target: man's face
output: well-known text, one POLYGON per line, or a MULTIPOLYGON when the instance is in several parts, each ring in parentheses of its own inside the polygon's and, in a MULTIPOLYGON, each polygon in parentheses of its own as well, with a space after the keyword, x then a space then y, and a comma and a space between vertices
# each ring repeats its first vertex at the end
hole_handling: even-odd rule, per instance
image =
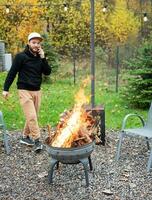
POLYGON ((41 46, 40 42, 41 44, 41 40, 38 38, 34 38, 30 40, 28 44, 30 48, 33 52, 34 53, 38 53, 38 51, 41 46))

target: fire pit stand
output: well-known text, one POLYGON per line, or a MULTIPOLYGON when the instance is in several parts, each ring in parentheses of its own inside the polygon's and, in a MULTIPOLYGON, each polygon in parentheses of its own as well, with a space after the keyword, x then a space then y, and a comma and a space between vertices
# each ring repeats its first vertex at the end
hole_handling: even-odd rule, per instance
POLYGON ((47 150, 50 156, 51 156, 50 165, 50 169, 48 175, 48 179, 49 183, 52 183, 53 181, 53 173, 55 166, 59 167, 59 162, 63 163, 64 164, 75 164, 82 163, 84 168, 85 174, 86 184, 87 188, 89 186, 88 167, 89 165, 91 172, 93 169, 93 168, 91 160, 91 154, 93 150, 95 145, 94 141, 90 143, 79 147, 71 148, 61 148, 49 146, 47 146, 47 150))

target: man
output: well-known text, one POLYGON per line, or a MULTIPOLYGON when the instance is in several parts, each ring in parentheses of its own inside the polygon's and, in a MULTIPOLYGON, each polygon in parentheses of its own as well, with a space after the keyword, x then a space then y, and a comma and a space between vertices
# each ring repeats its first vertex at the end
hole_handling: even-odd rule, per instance
POLYGON ((19 143, 25 144, 31 146, 35 146, 35 152, 39 152, 43 149, 43 145, 40 141, 40 129, 39 129, 37 116, 40 105, 41 97, 41 93, 40 88, 42 80, 42 74, 46 75, 50 75, 51 71, 51 67, 49 66, 47 61, 43 50, 41 47, 41 42, 43 39, 39 33, 33 32, 28 36, 28 43, 24 51, 16 55, 14 59, 10 70, 6 78, 4 85, 3 95, 5 99, 8 98, 9 93, 9 89, 15 78, 18 73, 17 87, 20 101, 26 120, 25 126, 23 132, 23 136, 19 143))

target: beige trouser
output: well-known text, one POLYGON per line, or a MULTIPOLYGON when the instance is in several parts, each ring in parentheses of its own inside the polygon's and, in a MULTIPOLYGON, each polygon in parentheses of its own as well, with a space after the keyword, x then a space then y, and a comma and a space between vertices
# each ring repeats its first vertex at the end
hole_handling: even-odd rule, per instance
POLYGON ((38 138, 40 138, 40 131, 38 123, 38 119, 37 115, 40 107, 41 99, 41 91, 34 91, 22 90, 20 89, 18 90, 19 94, 20 103, 22 107, 26 120, 23 132, 24 137, 25 136, 29 136, 33 138, 34 140, 38 138))

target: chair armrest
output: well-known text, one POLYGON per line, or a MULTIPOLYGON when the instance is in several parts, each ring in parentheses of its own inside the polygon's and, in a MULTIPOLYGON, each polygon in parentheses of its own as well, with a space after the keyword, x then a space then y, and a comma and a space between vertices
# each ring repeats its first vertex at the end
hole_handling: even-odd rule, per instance
POLYGON ((3 115, 1 111, 0 112, 0 124, 3 124, 4 123, 3 119, 3 115))
POLYGON ((125 129, 126 123, 129 117, 133 116, 138 117, 141 121, 142 125, 145 126, 145 122, 143 118, 141 118, 143 117, 137 114, 128 114, 124 117, 122 125, 122 129, 121 130, 123 131, 125 129))

